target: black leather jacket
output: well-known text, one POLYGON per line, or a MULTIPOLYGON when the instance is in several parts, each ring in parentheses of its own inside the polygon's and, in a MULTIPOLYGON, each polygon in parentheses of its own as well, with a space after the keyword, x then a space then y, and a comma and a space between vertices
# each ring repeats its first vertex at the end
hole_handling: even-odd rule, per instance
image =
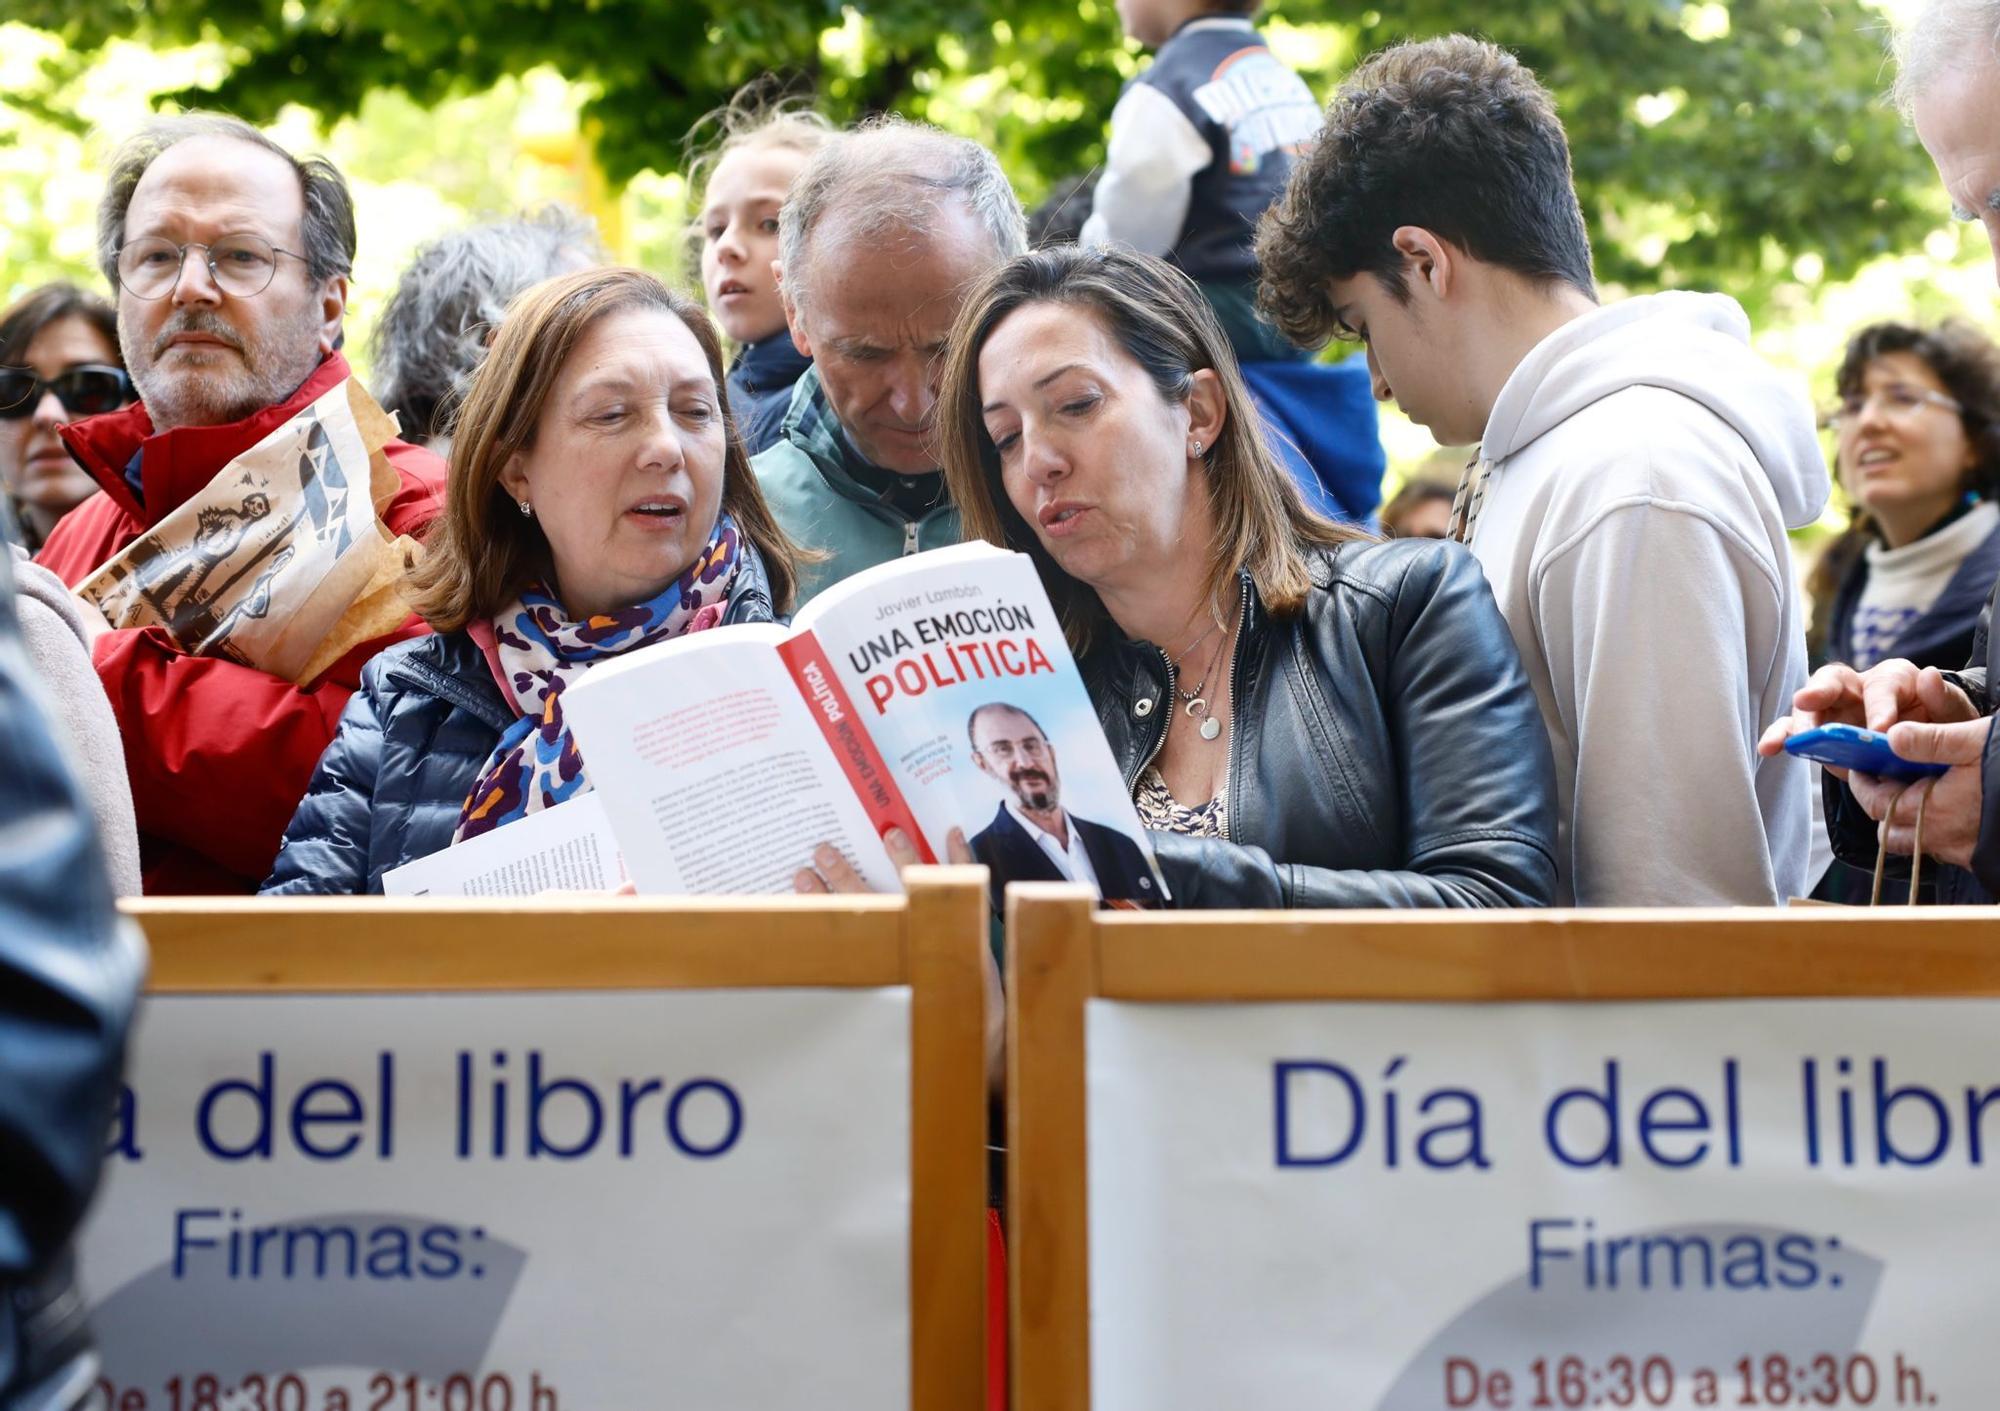
POLYGON ((96 1367, 71 1273, 68 1244, 97 1181, 143 960, 136 934, 118 918, 92 817, 27 683, 33 676, 15 622, 10 554, 0 532, 0 780, 0 992, 0 1408, 37 1410, 74 1405, 89 1386, 96 1367))
MULTIPOLYGON (((1554 766, 1539 708, 1482 571, 1464 548, 1432 539, 1349 544, 1314 558, 1312 590, 1302 615, 1283 621, 1271 619, 1244 574, 1241 631, 1231 681, 1234 710, 1227 783, 1229 840, 1151 835, 1177 907, 1293 907, 1542 906, 1556 895, 1554 766)), ((1114 634, 1093 647, 1080 666, 1128 789, 1162 745, 1175 674, 1164 651, 1114 634)))

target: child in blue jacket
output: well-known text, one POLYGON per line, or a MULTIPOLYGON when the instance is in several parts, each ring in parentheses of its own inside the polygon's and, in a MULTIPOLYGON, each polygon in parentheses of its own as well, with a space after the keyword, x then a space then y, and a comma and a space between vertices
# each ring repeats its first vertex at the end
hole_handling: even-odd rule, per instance
POLYGON ((1305 82, 1274 55, 1252 22, 1258 0, 1116 0, 1126 33, 1156 53, 1152 64, 1126 87, 1111 116, 1107 156, 1082 244, 1120 243, 1144 254, 1164 256, 1198 282, 1216 310, 1241 362, 1291 360, 1304 356, 1255 315, 1253 238, 1257 220, 1282 191, 1296 155, 1316 135, 1323 115, 1305 82))

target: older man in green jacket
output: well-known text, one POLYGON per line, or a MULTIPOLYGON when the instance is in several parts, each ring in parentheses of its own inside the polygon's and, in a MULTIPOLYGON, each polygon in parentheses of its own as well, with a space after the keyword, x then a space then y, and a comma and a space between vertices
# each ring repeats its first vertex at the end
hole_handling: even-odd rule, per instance
POLYGON ((794 183, 781 213, 779 277, 792 339, 815 365, 798 381, 777 442, 752 461, 766 496, 790 536, 827 557, 804 569, 801 601, 846 576, 896 557, 957 542, 960 522, 946 492, 932 436, 936 381, 949 331, 965 295, 984 274, 1026 249, 1022 207, 993 156, 977 144, 919 124, 884 118, 843 133, 818 151, 794 183))

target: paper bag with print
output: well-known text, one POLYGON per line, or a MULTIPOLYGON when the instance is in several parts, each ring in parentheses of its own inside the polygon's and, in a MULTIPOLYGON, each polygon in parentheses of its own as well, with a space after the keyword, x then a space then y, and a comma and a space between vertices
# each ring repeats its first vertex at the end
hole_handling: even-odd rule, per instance
POLYGON ((394 630, 409 614, 398 585, 418 546, 389 534, 378 515, 400 484, 382 449, 397 427, 356 380, 349 377, 222 468, 206 487, 93 574, 77 591, 117 628, 162 627, 186 653, 227 659, 303 684, 359 644, 394 630))

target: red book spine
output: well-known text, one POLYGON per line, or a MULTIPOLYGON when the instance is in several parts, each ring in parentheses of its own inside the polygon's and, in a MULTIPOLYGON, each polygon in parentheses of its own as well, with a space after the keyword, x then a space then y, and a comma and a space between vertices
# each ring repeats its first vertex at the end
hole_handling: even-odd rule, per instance
POLYGON ((893 827, 902 829, 915 845, 922 862, 938 861, 871 736, 862 726, 850 698, 814 633, 799 634, 779 647, 779 653, 853 791, 862 804, 879 837, 893 827))

